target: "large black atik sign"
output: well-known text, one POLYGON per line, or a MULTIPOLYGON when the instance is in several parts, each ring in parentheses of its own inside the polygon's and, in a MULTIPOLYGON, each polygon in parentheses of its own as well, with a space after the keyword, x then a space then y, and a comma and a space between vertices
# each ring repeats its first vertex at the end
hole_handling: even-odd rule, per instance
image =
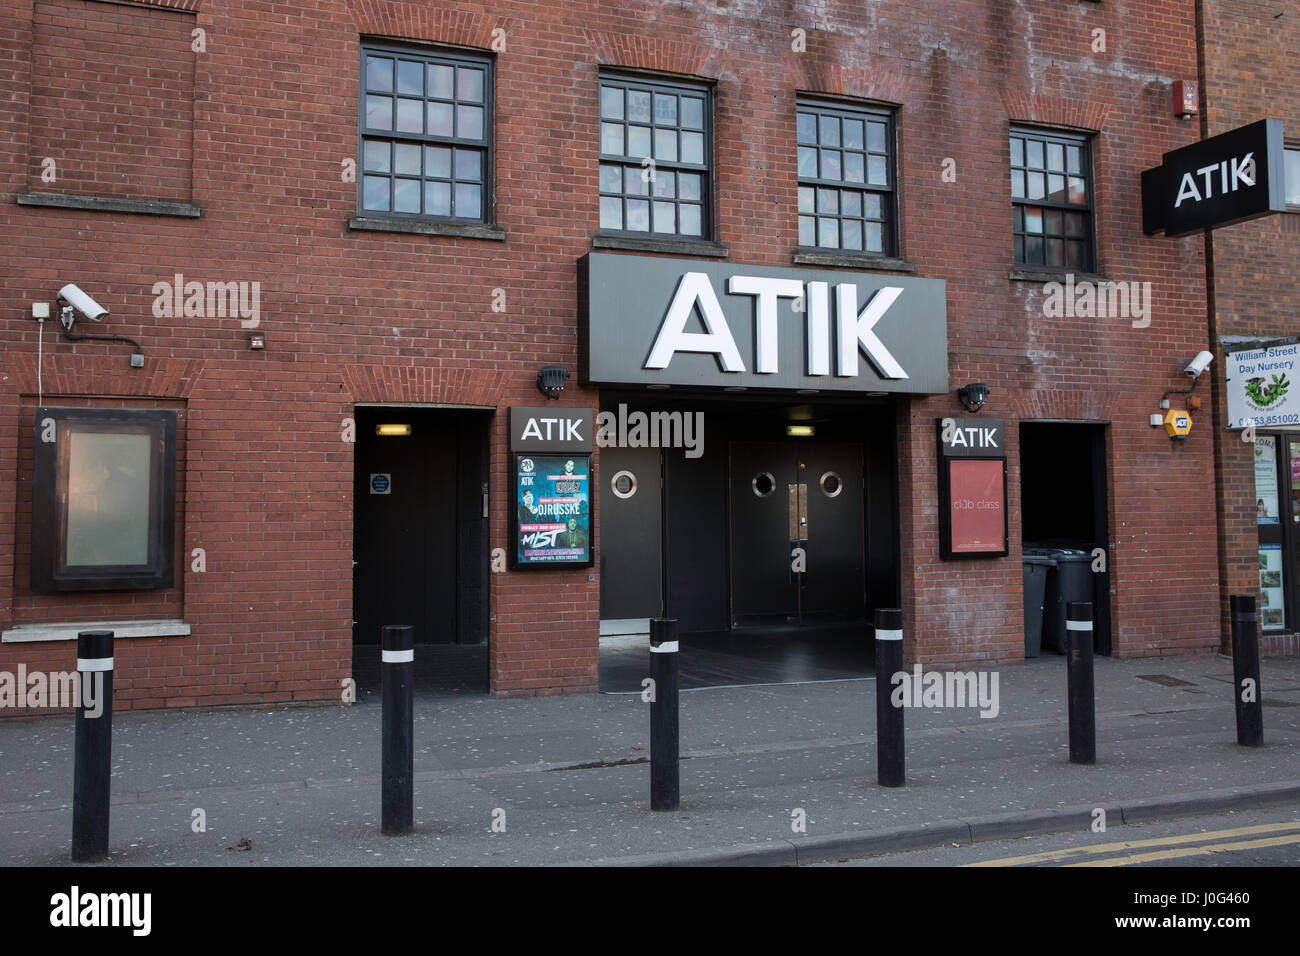
POLYGON ((578 263, 579 382, 656 387, 728 388, 944 394, 948 389, 946 284, 943 280, 870 274, 859 270, 796 269, 723 262, 589 252, 578 263))
POLYGON ((1280 120, 1266 119, 1165 154, 1161 166, 1142 172, 1143 228, 1147 235, 1163 230, 1167 237, 1250 220, 1286 209, 1283 126, 1280 120))

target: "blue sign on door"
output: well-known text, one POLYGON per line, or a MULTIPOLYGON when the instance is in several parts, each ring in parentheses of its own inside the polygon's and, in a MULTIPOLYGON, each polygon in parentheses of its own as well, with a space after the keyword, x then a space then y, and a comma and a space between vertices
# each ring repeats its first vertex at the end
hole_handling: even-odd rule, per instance
POLYGON ((370 494, 386 495, 390 493, 391 482, 389 473, 370 474, 370 494))

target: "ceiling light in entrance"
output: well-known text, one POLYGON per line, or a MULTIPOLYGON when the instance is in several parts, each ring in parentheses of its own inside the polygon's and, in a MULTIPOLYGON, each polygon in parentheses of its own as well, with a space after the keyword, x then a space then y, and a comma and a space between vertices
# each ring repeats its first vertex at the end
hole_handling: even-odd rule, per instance
POLYGON ((812 437, 816 434, 814 426, 808 425, 788 425, 786 429, 786 433, 788 437, 812 437))
POLYGON ((408 424, 378 424, 376 427, 376 435, 388 437, 397 436, 411 436, 411 426, 408 424))

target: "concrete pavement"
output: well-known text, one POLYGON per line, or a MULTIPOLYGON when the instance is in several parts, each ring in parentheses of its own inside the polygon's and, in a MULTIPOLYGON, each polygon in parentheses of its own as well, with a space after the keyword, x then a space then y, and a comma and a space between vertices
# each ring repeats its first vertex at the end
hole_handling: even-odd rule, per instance
MULTIPOLYGON (((1051 655, 999 670, 998 716, 982 719, 977 708, 907 710, 907 787, 889 790, 875 785, 874 679, 703 689, 682 692, 682 809, 674 814, 649 811, 649 707, 635 694, 502 699, 479 696, 419 696, 416 701, 415 834, 393 839, 379 835, 380 705, 376 695, 351 706, 114 715, 111 865, 539 865, 707 863, 790 864, 947 843, 1088 828, 1101 807, 1111 829, 1125 821, 1215 809, 1300 804, 1300 658, 1264 659, 1262 673, 1266 746, 1246 749, 1235 744, 1231 661, 1224 657, 1096 660, 1098 764, 1068 764, 1064 658, 1051 655), (194 831, 199 809, 207 831, 194 831)), ((70 717, 0 721, 0 860, 9 865, 63 865, 69 863, 73 730, 70 717)))

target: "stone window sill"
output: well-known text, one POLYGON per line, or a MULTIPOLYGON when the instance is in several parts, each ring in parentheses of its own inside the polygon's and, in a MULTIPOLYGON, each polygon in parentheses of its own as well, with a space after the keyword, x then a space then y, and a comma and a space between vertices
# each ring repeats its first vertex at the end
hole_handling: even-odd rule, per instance
POLYGON ((898 258, 847 254, 800 248, 792 257, 793 264, 800 265, 826 266, 853 269, 914 273, 916 269, 914 264, 898 258))
POLYGON ((348 229, 354 231, 371 231, 429 235, 504 241, 506 237, 504 229, 491 225, 434 221, 378 218, 353 218, 348 221, 348 229))
POLYGON ((1109 278, 1098 274, 1078 272, 1037 270, 1029 269, 1019 269, 1010 271, 1009 276, 1011 280, 1043 283, 1056 282, 1064 284, 1068 275, 1073 275, 1073 280, 1076 285, 1085 281, 1096 284, 1111 282, 1109 278))
POLYGON ((76 641, 79 631, 96 630, 112 630, 116 639, 142 637, 182 637, 191 635, 191 626, 181 619, 162 620, 112 621, 57 624, 32 624, 20 625, 0 633, 0 642, 5 643, 56 641, 76 641))
POLYGON ((198 218, 201 213, 200 208, 187 204, 153 201, 88 196, 38 193, 18 194, 16 201, 18 205, 76 209, 96 211, 168 216, 187 218, 198 218))
POLYGON ((645 252, 654 252, 701 257, 726 258, 729 254, 726 247, 706 241, 701 241, 661 238, 642 238, 596 234, 592 239, 592 248, 603 248, 645 252))

